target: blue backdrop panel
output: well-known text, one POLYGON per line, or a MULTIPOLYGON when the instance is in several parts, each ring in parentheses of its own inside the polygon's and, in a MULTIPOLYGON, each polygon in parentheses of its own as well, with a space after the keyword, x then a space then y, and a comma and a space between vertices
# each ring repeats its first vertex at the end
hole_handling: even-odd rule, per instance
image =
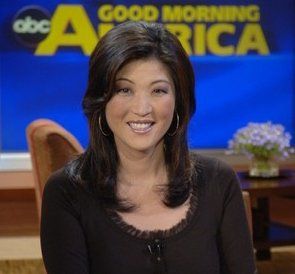
MULTIPOLYGON (((196 20, 190 23, 184 21, 172 22, 187 27, 192 33, 190 44, 192 51, 190 57, 195 70, 196 82, 197 111, 191 122, 189 130, 189 139, 191 148, 225 148, 234 131, 250 122, 263 122, 270 121, 283 124, 291 134, 295 136, 294 109, 295 111, 294 82, 295 73, 294 64, 295 10, 293 0, 273 1, 251 1, 251 5, 258 5, 260 17, 256 23, 261 27, 269 52, 265 55, 256 50, 248 50, 245 55, 237 55, 236 50, 245 26, 254 22, 210 22, 196 20), (227 24, 236 28, 233 35, 226 33, 221 34, 217 42, 223 47, 233 44, 234 50, 231 54, 221 55, 211 50, 212 46, 206 44, 206 51, 201 54, 195 50, 194 29, 199 23, 205 25, 207 30, 215 24, 227 24)), ((16 14, 24 7, 34 4, 46 9, 52 19, 60 5, 82 5, 95 33, 102 22, 98 17, 97 12, 103 4, 110 3, 114 7, 119 4, 128 7, 137 2, 133 1, 106 1, 102 3, 95 1, 15 1, 1 0, 0 5, 0 115, 0 136, 1 150, 7 152, 26 151, 25 127, 33 120, 39 118, 50 118, 60 123, 69 130, 86 146, 88 138, 87 124, 81 109, 81 100, 87 85, 87 75, 89 54, 85 54, 79 45, 73 46, 59 46, 56 52, 50 55, 36 55, 34 47, 28 47, 19 41, 12 29, 16 14)), ((225 1, 158 1, 156 8, 161 13, 162 5, 184 6, 189 4, 193 6, 228 5, 249 5, 244 1, 225 1)), ((149 5, 149 1, 140 1, 139 6, 149 5)), ((75 32, 69 23, 69 32, 75 32)), ((161 22, 161 16, 156 20, 161 22)))

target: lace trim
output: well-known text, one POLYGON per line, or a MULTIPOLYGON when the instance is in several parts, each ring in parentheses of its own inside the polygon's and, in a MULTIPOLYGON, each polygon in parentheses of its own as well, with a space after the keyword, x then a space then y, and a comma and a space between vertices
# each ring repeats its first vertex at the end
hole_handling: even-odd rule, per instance
POLYGON ((131 235, 138 238, 144 239, 167 238, 173 235, 177 234, 186 228, 193 218, 198 207, 199 201, 199 185, 201 177, 201 173, 202 169, 197 160, 195 163, 195 174, 192 185, 192 190, 190 199, 189 203, 189 207, 186 213, 186 216, 176 224, 169 229, 163 230, 141 230, 137 228, 132 225, 125 222, 122 218, 117 212, 112 210, 108 210, 107 212, 110 217, 122 230, 131 235))

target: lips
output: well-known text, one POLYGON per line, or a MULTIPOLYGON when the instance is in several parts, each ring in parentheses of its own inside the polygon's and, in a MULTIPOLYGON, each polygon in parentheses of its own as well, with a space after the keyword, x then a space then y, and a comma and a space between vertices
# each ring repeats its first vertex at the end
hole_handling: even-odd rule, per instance
POLYGON ((154 123, 155 122, 149 121, 132 121, 127 123, 132 130, 133 131, 137 133, 145 133, 150 131, 151 130, 154 123))

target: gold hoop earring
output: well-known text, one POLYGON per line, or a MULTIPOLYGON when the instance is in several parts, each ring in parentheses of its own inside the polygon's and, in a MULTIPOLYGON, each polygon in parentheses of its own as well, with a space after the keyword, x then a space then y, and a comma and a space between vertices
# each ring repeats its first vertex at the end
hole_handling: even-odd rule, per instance
POLYGON ((175 135, 178 129, 179 125, 179 116, 177 112, 176 115, 176 120, 177 118, 176 124, 176 128, 173 133, 168 133, 167 131, 167 135, 171 137, 175 135))
POLYGON ((101 115, 99 115, 99 128, 102 134, 107 137, 107 136, 111 135, 106 133, 105 133, 102 128, 101 121, 101 115))

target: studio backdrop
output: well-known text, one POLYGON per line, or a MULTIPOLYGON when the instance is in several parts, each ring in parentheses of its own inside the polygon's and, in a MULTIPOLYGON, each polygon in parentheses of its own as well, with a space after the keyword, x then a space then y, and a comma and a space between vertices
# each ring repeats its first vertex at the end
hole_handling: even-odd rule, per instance
POLYGON ((295 111, 294 81, 295 73, 294 65, 295 9, 293 0, 244 1, 240 0, 230 1, 190 1, 170 0, 150 2, 151 1, 104 1, 20 0, 16 1, 0 0, 0 54, 0 152, 22 152, 27 151, 25 128, 33 120, 39 118, 47 118, 55 120, 75 135, 83 145, 87 146, 88 134, 87 124, 81 109, 81 101, 87 85, 87 75, 89 55, 100 38, 115 25, 127 20, 157 22, 163 23, 168 30, 177 35, 188 54, 195 70, 197 110, 189 126, 189 142, 191 148, 226 148, 228 141, 236 130, 250 122, 267 122, 282 123, 291 134, 295 135, 294 115, 295 111))

